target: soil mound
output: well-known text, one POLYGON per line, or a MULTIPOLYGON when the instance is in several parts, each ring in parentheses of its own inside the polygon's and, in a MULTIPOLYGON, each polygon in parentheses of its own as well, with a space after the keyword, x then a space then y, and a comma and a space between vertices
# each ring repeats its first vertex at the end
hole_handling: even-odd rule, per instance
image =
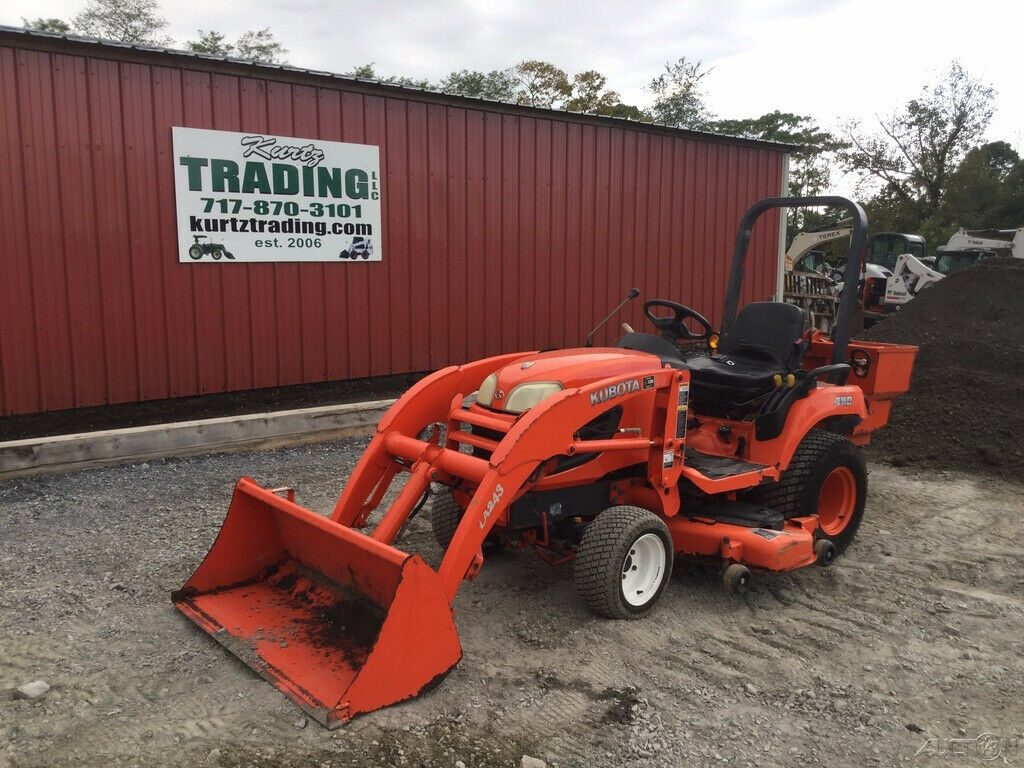
POLYGON ((896 401, 889 426, 879 431, 873 439, 874 450, 897 466, 910 465, 988 473, 1012 479, 1024 479, 1024 260, 989 259, 930 286, 898 312, 861 335, 864 339, 920 346, 909 393, 896 401))

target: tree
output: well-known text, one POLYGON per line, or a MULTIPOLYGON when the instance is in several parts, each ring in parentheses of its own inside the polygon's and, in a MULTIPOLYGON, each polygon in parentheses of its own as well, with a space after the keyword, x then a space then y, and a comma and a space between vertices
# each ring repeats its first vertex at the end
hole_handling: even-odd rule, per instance
POLYGON ((408 87, 412 87, 433 90, 437 90, 438 86, 426 79, 417 79, 404 76, 386 76, 379 75, 376 71, 374 62, 368 63, 354 67, 351 71, 345 74, 351 77, 374 80, 381 82, 408 87))
POLYGON ((561 109, 640 120, 651 120, 650 115, 636 107, 622 103, 618 93, 606 88, 607 78, 599 72, 592 70, 581 72, 570 78, 565 71, 548 62, 529 59, 511 68, 487 71, 464 69, 451 72, 438 82, 401 76, 383 77, 377 74, 373 63, 361 65, 348 72, 350 76, 374 79, 393 84, 435 90, 461 96, 556 109, 561 109))
POLYGON ((924 87, 918 97, 910 100, 903 108, 887 118, 878 118, 877 130, 866 133, 858 123, 847 124, 845 131, 849 146, 840 153, 843 164, 879 192, 879 198, 929 217, 938 212, 946 192, 950 174, 967 152, 984 134, 993 113, 994 89, 972 76, 955 60, 939 82, 924 87))
POLYGON ((383 78, 383 82, 389 83, 405 87, 422 89, 427 90, 438 90, 438 86, 428 79, 422 78, 413 78, 405 76, 390 76, 386 78, 383 78))
MULTIPOLYGON (((756 118, 714 121, 707 126, 718 132, 730 135, 797 145, 790 154, 789 187, 791 194, 804 196, 821 194, 827 189, 830 181, 830 165, 834 153, 845 146, 843 142, 831 133, 820 128, 813 117, 781 112, 777 110, 756 118)), ((824 225, 830 218, 830 213, 804 209, 789 209, 788 229, 791 236, 799 230, 812 226, 824 225)))
POLYGON ((483 98, 506 102, 515 102, 517 98, 517 90, 519 82, 513 69, 495 70, 489 72, 464 69, 447 74, 439 84, 439 89, 447 93, 476 98, 483 98))
POLYGON ((572 86, 566 73, 551 63, 535 60, 526 60, 516 65, 514 72, 519 84, 517 100, 520 104, 553 109, 572 95, 572 86))
POLYGON ((625 104, 620 102, 611 106, 607 111, 602 113, 608 116, 622 118, 635 121, 652 122, 653 118, 650 112, 644 110, 634 105, 625 104))
POLYGON ((84 34, 94 37, 122 41, 128 43, 162 46, 173 44, 173 39, 160 34, 169 24, 159 13, 159 3, 155 0, 88 0, 82 11, 73 18, 73 26, 84 34))
POLYGON ((604 75, 594 70, 589 70, 576 74, 572 79, 570 95, 562 108, 572 111, 596 114, 608 114, 621 100, 619 94, 615 91, 606 89, 607 79, 604 75))
POLYGON ((352 77, 367 79, 378 79, 375 70, 375 65, 373 61, 366 64, 356 66, 347 74, 352 77))
POLYGON ((706 128, 713 117, 705 105, 702 83, 712 70, 705 67, 701 60, 691 60, 684 56, 674 62, 666 63, 664 72, 652 80, 648 87, 655 97, 651 112, 655 121, 662 124, 675 127, 697 129, 706 128))
POLYGON ((68 34, 72 32, 72 26, 67 22, 58 18, 45 18, 41 17, 31 20, 22 18, 24 28, 39 31, 60 34, 68 34))
POLYGON ((227 41, 226 36, 213 30, 207 31, 200 29, 197 32, 198 36, 196 40, 185 42, 186 49, 194 53, 224 56, 231 56, 235 50, 235 46, 227 41))
POLYGON ((257 30, 247 31, 240 36, 235 45, 237 57, 246 60, 272 64, 283 64, 287 63, 284 57, 289 52, 275 39, 269 27, 257 30))
POLYGON ((1005 141, 996 141, 971 149, 955 171, 950 175, 941 214, 951 229, 961 225, 974 229, 1024 227, 1024 191, 1021 187, 1021 181, 1024 177, 1024 166, 1018 153, 1005 141))
POLYGON ((221 56, 233 56, 250 61, 275 64, 286 63, 283 57, 288 52, 274 38, 268 27, 261 30, 245 32, 239 37, 237 42, 233 44, 229 42, 224 34, 211 30, 197 30, 198 37, 194 40, 186 42, 186 49, 194 53, 221 56))

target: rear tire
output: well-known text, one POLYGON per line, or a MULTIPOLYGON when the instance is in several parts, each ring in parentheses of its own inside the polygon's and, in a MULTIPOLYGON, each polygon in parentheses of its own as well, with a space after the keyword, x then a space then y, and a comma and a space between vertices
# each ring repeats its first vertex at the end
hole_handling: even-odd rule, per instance
POLYGON ((632 506, 614 506, 600 513, 585 531, 575 559, 575 581, 577 590, 589 610, 602 617, 617 619, 636 619, 648 613, 660 599, 670 579, 673 560, 673 548, 668 529, 663 520, 648 510, 632 506))
POLYGON ((867 474, 864 459, 859 449, 843 436, 814 428, 807 434, 798 447, 789 466, 782 474, 779 481, 759 487, 746 496, 749 500, 778 511, 786 518, 818 515, 819 527, 816 533, 817 538, 830 540, 835 548, 835 555, 841 554, 854 539, 864 513, 867 485, 867 474))

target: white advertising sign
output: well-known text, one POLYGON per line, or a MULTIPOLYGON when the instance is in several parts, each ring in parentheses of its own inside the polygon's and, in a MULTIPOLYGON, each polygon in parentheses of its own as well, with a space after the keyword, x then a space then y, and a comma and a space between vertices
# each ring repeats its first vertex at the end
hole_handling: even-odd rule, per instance
POLYGON ((377 146, 248 133, 172 127, 179 254, 180 263, 381 261, 382 257, 380 154, 377 146))

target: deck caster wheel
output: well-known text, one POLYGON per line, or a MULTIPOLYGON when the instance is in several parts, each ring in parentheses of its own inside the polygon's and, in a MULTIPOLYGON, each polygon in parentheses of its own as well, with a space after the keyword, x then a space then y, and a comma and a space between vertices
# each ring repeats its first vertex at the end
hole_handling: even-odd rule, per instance
POLYGON ((820 539, 815 542, 814 549, 818 564, 824 567, 831 565, 834 561, 838 553, 836 547, 833 542, 827 539, 820 539))
POLYGON ((732 563, 724 571, 722 575, 723 585, 730 591, 736 594, 741 594, 746 592, 749 588, 751 576, 749 569, 744 565, 737 563, 732 563))

